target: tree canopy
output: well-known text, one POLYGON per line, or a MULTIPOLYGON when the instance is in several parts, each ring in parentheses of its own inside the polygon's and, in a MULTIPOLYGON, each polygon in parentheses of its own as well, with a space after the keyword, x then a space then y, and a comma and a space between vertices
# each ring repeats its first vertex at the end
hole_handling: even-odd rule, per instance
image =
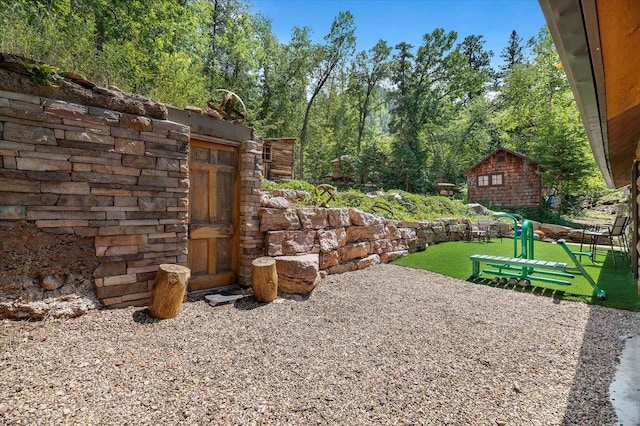
POLYGON ((593 160, 565 74, 546 27, 526 44, 514 30, 505 40, 498 69, 492 69, 491 60, 495 53, 486 49, 482 34, 459 35, 440 27, 426 32, 419 47, 404 42, 391 47, 383 38, 366 50, 355 52, 355 19, 349 11, 339 12, 321 43, 313 43, 309 27, 293 27, 289 40, 278 40, 272 33, 270 21, 241 0, 160 0, 138 1, 112 0, 0 0, 0 51, 21 55, 70 71, 80 72, 100 85, 112 85, 179 107, 190 105, 204 107, 215 89, 228 89, 240 95, 248 107, 247 123, 264 137, 296 137, 296 177, 319 182, 330 176, 332 160, 349 154, 354 172, 352 184, 425 193, 433 191, 436 182, 464 183, 463 173, 480 159, 501 146, 534 158, 544 166, 543 183, 579 196, 603 188, 593 160))

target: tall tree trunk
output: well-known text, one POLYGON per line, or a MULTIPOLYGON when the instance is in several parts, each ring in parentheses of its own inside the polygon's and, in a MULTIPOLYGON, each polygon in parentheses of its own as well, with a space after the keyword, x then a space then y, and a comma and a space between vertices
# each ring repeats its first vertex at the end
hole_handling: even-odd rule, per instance
POLYGON ((299 139, 298 154, 298 162, 297 166, 296 179, 304 180, 304 151, 306 146, 308 129, 308 124, 310 116, 310 111, 315 98, 317 96, 317 92, 312 95, 312 96, 308 103, 306 108, 301 131, 299 139))

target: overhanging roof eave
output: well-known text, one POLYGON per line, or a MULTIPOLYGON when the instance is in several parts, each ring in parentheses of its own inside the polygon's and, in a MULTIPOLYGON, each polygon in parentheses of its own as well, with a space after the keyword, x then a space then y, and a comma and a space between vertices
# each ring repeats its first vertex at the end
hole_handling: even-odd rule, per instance
POLYGON ((602 64, 600 53, 596 8, 593 0, 538 0, 546 20, 548 27, 557 49, 577 104, 589 141, 594 158, 608 187, 614 189, 615 185, 608 153, 607 129, 602 64))

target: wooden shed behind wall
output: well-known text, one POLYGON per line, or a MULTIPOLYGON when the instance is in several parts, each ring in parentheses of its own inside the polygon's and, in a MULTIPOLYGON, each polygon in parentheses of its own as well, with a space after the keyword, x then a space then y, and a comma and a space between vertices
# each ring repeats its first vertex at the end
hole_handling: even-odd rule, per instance
POLYGON ((266 179, 278 182, 289 180, 293 178, 294 152, 295 138, 265 138, 263 141, 263 174, 266 179))
POLYGON ((468 185, 468 201, 488 205, 510 207, 538 207, 542 199, 541 167, 539 163, 519 153, 504 148, 500 148, 490 154, 468 170, 465 174, 468 185))

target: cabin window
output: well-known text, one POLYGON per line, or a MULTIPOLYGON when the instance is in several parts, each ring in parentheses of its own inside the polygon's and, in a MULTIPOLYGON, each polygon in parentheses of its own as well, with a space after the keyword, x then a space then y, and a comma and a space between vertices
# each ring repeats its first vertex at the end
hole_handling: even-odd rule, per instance
POLYGON ((272 160, 272 156, 271 147, 272 146, 264 144, 263 147, 262 157, 263 161, 270 161, 272 160))
POLYGON ((506 159, 505 155, 498 155, 497 157, 497 161, 500 162, 505 162, 506 160, 506 159))
POLYGON ((488 186, 489 184, 489 175, 479 175, 478 178, 478 186, 488 186))
POLYGON ((491 185, 494 186, 498 186, 503 184, 503 175, 501 174, 492 174, 491 177, 491 185))

